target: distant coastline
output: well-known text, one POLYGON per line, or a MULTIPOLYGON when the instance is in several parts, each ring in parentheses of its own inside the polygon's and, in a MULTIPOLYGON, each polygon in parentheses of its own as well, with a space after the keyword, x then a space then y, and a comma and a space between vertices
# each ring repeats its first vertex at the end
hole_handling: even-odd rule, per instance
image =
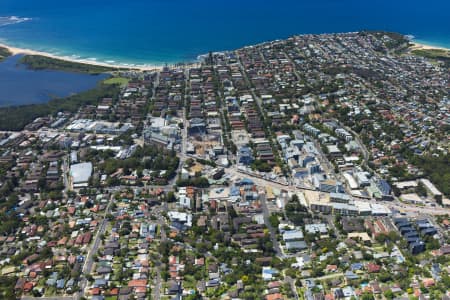
MULTIPOLYGON (((14 55, 37 55, 59 60, 77 63, 81 63, 89 65, 108 67, 120 69, 129 69, 141 71, 161 71, 165 66, 151 63, 145 64, 134 64, 110 62, 104 62, 96 61, 92 59, 84 59, 70 56, 56 55, 48 52, 16 47, 8 45, 4 43, 0 43, 0 47, 5 48, 14 55)), ((427 43, 426 41, 417 41, 414 37, 411 41, 412 46, 409 48, 412 50, 420 50, 437 49, 450 51, 450 47, 437 46, 431 43, 427 43)), ((186 64, 193 66, 197 64, 191 62, 186 64)), ((198 57, 204 56, 207 54, 199 54, 198 57)), ((227 49, 222 50, 225 51, 231 51, 233 50, 227 49)))

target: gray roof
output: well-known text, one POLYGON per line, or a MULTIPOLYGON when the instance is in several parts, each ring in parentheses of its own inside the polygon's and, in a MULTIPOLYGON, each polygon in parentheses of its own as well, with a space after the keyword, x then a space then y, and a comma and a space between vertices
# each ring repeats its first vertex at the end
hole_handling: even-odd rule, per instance
POLYGON ((297 230, 290 230, 292 231, 287 231, 283 233, 283 240, 286 241, 302 240, 304 237, 303 233, 301 231, 297 230))
POLYGON ((92 171, 92 163, 88 162, 86 163, 82 163, 71 165, 70 173, 73 178, 73 182, 74 184, 88 182, 90 175, 91 177, 92 171))
POLYGON ((292 250, 299 249, 297 250, 305 249, 308 247, 304 241, 295 241, 293 242, 286 242, 286 249, 288 250, 292 250))

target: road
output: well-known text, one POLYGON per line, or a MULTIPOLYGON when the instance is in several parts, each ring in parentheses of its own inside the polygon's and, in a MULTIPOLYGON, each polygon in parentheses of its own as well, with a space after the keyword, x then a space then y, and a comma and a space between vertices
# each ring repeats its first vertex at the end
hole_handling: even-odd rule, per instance
POLYGON ((411 204, 398 204, 387 202, 384 203, 384 204, 400 211, 400 212, 404 212, 415 213, 423 215, 432 215, 434 216, 450 214, 450 209, 446 208, 438 207, 426 207, 418 206, 411 204))
MULTIPOLYGON (((161 269, 165 266, 161 264, 161 260, 162 260, 161 254, 158 254, 158 257, 155 262, 156 276, 154 279, 154 287, 152 291, 152 299, 158 300, 161 299, 162 282, 161 277, 161 269)), ((164 227, 166 223, 166 221, 162 215, 159 215, 157 223, 160 228, 160 241, 164 243, 167 239, 166 233, 164 227)), ((167 206, 163 207, 164 210, 167 211, 167 206)))
POLYGON ((72 300, 76 299, 74 294, 74 296, 60 296, 42 297, 37 297, 27 296, 23 296, 19 299, 24 300, 72 300))
POLYGON ((161 292, 162 286, 161 275, 160 268, 161 270, 161 265, 157 264, 159 265, 155 265, 156 269, 156 276, 154 282, 154 287, 152 291, 152 299, 158 300, 161 299, 161 292))
MULTIPOLYGON (((130 185, 118 185, 120 186, 116 186, 107 188, 107 190, 111 193, 129 189, 132 190, 138 189, 136 190, 142 191, 143 188, 130 185)), ((170 184, 166 185, 144 185, 145 189, 155 190, 160 189, 165 192, 171 191, 173 190, 173 186, 170 184)))
POLYGON ((343 128, 349 132, 354 136, 355 140, 360 148, 363 155, 363 165, 365 166, 374 173, 376 174, 376 172, 369 167, 368 163, 370 155, 365 145, 360 138, 358 134, 349 127, 344 125, 340 122, 338 120, 338 124, 343 128))
POLYGON ((330 177, 334 179, 336 174, 335 173, 335 169, 334 167, 326 156, 323 152, 320 143, 316 140, 314 140, 314 144, 319 154, 317 157, 319 160, 321 166, 327 174, 329 174, 330 177))
MULTIPOLYGON (((390 201, 379 201, 372 199, 368 199, 364 200, 375 204, 382 204, 392 209, 400 210, 400 212, 404 212, 433 215, 433 216, 440 215, 450 214, 450 209, 441 207, 427 207, 417 206, 413 204, 402 203, 398 200, 390 201)), ((285 185, 271 181, 266 179, 253 176, 250 174, 239 171, 236 166, 234 166, 225 169, 225 173, 233 177, 240 178, 245 177, 251 179, 256 185, 263 186, 269 186, 274 188, 291 192, 298 192, 306 190, 316 190, 312 188, 292 186, 293 185, 285 185)))
POLYGON ((343 240, 343 238, 340 232, 336 227, 334 221, 334 215, 324 215, 325 219, 326 218, 330 228, 333 229, 334 232, 337 238, 337 240, 343 240))
POLYGON ((225 173, 232 177, 240 178, 245 177, 251 179, 256 185, 263 186, 270 186, 270 187, 282 190, 293 192, 297 192, 303 190, 314 190, 316 189, 305 187, 300 187, 281 183, 266 179, 255 176, 247 172, 244 172, 238 169, 236 165, 234 165, 229 168, 225 168, 225 173))
MULTIPOLYGON (((264 113, 265 111, 261 97, 260 97, 255 93, 255 89, 253 88, 248 89, 250 90, 251 94, 257 105, 258 110, 261 116, 264 121, 262 124, 263 128, 267 120, 266 121, 266 116, 264 113)), ((266 134, 265 138, 270 142, 272 150, 274 157, 276 157, 280 158, 280 156, 277 147, 277 141, 274 142, 272 138, 273 134, 272 130, 273 129, 268 126, 263 130, 267 130, 265 136, 266 134)), ((244 79, 245 80, 248 87, 251 87, 252 85, 245 68, 240 59, 238 61, 240 69, 244 79)), ((260 51, 261 58, 267 63, 266 59, 260 51)))
POLYGON ((68 198, 69 186, 68 172, 69 173, 68 161, 70 158, 70 156, 65 156, 63 159, 63 163, 62 167, 63 175, 64 193, 65 197, 68 198))
POLYGON ((85 290, 87 286, 87 280, 86 276, 92 274, 93 260, 93 256, 96 254, 101 243, 101 237, 105 232, 108 221, 106 217, 111 211, 112 204, 114 201, 114 196, 115 195, 111 194, 109 203, 108 203, 107 207, 104 212, 102 221, 93 241, 92 245, 88 251, 83 268, 82 269, 82 274, 81 279, 79 283, 80 291, 74 295, 74 299, 78 300, 85 295, 85 290))
POLYGON ((267 204, 266 198, 263 194, 260 198, 261 201, 261 205, 263 210, 264 222, 267 227, 269 231, 274 250, 275 250, 277 256, 281 258, 285 257, 280 247, 279 243, 277 239, 277 233, 275 228, 273 228, 270 222, 270 217, 271 213, 269 211, 267 204))
POLYGON ((285 276, 285 282, 287 282, 289 284, 294 295, 294 299, 297 300, 299 300, 299 297, 296 286, 295 285, 296 280, 292 278, 289 276, 285 276))

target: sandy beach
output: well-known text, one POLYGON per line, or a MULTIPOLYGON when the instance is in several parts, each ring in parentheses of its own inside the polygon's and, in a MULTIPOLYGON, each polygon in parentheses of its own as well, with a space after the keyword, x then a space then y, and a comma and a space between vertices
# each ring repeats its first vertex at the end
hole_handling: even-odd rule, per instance
MULTIPOLYGON (((99 62, 94 60, 88 59, 82 59, 65 56, 60 56, 45 52, 33 50, 31 49, 19 48, 0 43, 0 47, 6 48, 14 55, 20 54, 25 55, 38 55, 60 60, 78 63, 82 63, 91 65, 107 67, 124 69, 128 69, 142 71, 161 71, 164 66, 145 64, 147 65, 121 64, 103 62, 99 62)), ((412 41, 411 43, 413 44, 410 49, 412 50, 427 49, 437 49, 450 51, 450 49, 448 48, 430 45, 425 44, 412 41)), ((191 66, 198 66, 198 64, 194 64, 191 66)))
POLYGON ((107 67, 115 68, 128 69, 143 71, 158 71, 162 70, 163 66, 151 65, 133 65, 119 64, 99 62, 93 60, 85 59, 80 59, 64 56, 60 56, 54 55, 50 53, 28 49, 14 47, 4 44, 0 43, 0 47, 8 49, 12 54, 12 55, 16 55, 20 54, 25 55, 38 55, 60 60, 71 62, 88 64, 91 65, 107 67))
POLYGON ((450 48, 441 47, 437 46, 429 45, 421 43, 416 42, 412 42, 413 46, 412 45, 411 50, 425 50, 436 49, 450 51, 450 48))

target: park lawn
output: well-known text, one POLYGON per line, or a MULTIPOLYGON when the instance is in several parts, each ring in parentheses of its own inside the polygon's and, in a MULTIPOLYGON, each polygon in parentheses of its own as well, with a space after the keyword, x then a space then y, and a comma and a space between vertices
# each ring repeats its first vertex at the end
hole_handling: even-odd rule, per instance
POLYGON ((426 57, 431 58, 450 58, 450 52, 449 50, 441 49, 415 49, 417 50, 412 50, 412 53, 417 55, 426 57))
POLYGON ((118 84, 116 85, 124 86, 128 84, 129 80, 129 79, 121 77, 112 77, 103 81, 104 84, 111 85, 118 84))

